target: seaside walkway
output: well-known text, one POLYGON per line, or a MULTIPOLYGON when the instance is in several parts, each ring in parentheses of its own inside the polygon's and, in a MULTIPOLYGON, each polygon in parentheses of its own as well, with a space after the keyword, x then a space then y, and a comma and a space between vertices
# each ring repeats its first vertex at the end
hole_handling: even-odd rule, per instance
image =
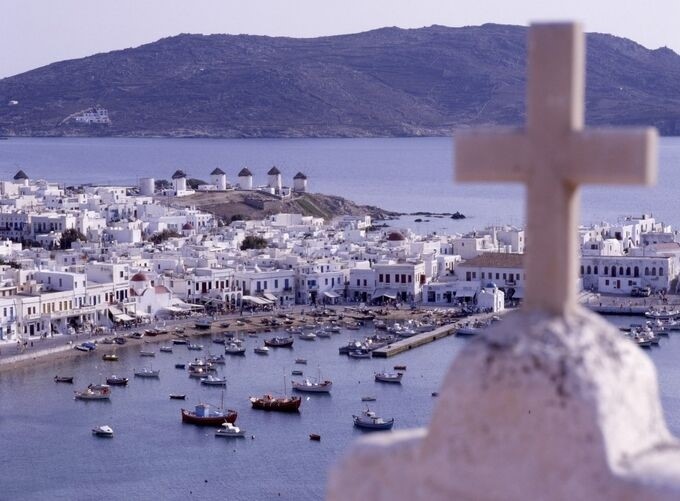
POLYGON ((457 323, 452 323, 437 328, 431 331, 414 335, 410 337, 405 338, 381 348, 374 350, 371 355, 375 358, 387 358, 438 339, 454 334, 459 327, 457 323))

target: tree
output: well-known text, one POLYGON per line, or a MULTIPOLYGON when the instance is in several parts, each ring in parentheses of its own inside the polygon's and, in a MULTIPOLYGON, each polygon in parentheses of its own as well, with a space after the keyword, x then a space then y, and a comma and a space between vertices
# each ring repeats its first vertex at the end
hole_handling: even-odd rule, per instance
POLYGON ((176 231, 172 230, 165 229, 161 231, 150 236, 148 240, 156 245, 161 243, 171 238, 176 238, 181 236, 176 231))
POLYGON ((76 228, 66 229, 62 234, 61 239, 59 244, 59 248, 63 250, 70 249, 73 243, 77 241, 87 241, 87 237, 76 228))
POLYGON ((241 250, 256 249, 263 249, 267 247, 267 240, 261 237, 257 236, 247 236, 242 243, 240 247, 241 250))

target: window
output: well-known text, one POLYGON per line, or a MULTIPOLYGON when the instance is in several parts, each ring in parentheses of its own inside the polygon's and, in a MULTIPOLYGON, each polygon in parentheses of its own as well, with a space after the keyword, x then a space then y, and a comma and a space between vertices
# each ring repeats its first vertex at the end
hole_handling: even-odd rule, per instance
POLYGON ((360 286, 360 279, 357 279, 356 283, 357 281, 357 284, 355 285, 360 286))
POLYGON ((663 269, 662 267, 659 267, 659 271, 658 275, 661 276, 665 275, 664 274, 663 269))
POLYGON ((412 283, 412 275, 408 275, 408 282, 411 283, 412 283))
POLYGON ((608 266, 605 266, 604 269, 604 274, 605 276, 609 274, 609 270, 608 266))
POLYGON ((363 284, 366 288, 367 284, 367 280, 365 278, 363 281, 363 284))
POLYGON ((274 282, 274 288, 277 289, 278 289, 279 285, 278 283, 278 279, 275 279, 274 282))
POLYGON ((485 272, 481 272, 481 278, 484 279, 485 277, 485 272))
POLYGON ((406 283, 406 276, 407 275, 403 274, 401 276, 401 283, 406 283))
POLYGON ((592 271, 591 266, 587 266, 586 273, 586 274, 590 275, 592 271))
POLYGON ((390 274, 386 274, 386 283, 390 283, 390 274))
POLYGON ((379 282, 381 282, 382 284, 383 280, 383 274, 379 274, 379 282))
POLYGON ((596 264, 594 267, 593 273, 596 275, 598 275, 598 267, 596 264))

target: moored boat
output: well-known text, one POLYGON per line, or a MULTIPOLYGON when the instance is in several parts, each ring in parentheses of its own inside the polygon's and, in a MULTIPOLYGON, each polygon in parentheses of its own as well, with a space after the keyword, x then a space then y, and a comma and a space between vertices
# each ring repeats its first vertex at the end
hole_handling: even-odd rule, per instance
POLYGON ((67 383, 72 384, 74 380, 74 376, 62 376, 56 375, 53 380, 57 383, 67 383))
POLYGON ((236 438, 241 438, 245 436, 245 430, 240 428, 229 422, 224 422, 222 426, 215 431, 215 437, 236 438))
POLYGON ((181 409, 182 422, 197 425, 220 426, 223 422, 235 423, 237 416, 237 412, 233 410, 226 410, 214 408, 210 404, 200 403, 195 406, 194 411, 183 409, 181 409))
POLYGON ((219 377, 211 375, 209 375, 206 377, 200 379, 202 385, 211 386, 226 386, 226 377, 219 377))
POLYGON ((240 342, 232 342, 225 346, 225 354, 241 356, 245 356, 246 349, 244 345, 240 342))
POLYGON ((142 350, 141 352, 140 350, 140 356, 143 357, 155 357, 155 352, 142 350))
POLYGON ((197 344, 191 344, 191 343, 187 345, 187 349, 189 350, 196 351, 200 351, 203 349, 203 345, 197 344))
POLYGON ((264 355, 268 355, 270 350, 269 349, 267 346, 263 346, 259 347, 255 347, 253 351, 257 354, 264 355))
POLYGON ((170 346, 161 346, 159 350, 160 352, 165 353, 171 353, 173 352, 173 348, 170 346))
POLYGON ((309 378, 306 378, 301 381, 292 381, 292 389, 302 392, 306 392, 327 393, 331 391, 332 385, 332 381, 328 380, 313 380, 309 378))
POLYGON ((114 435, 113 429, 110 426, 106 425, 101 425, 103 426, 99 426, 92 429, 92 434, 99 437, 110 438, 112 438, 114 435))
POLYGON ((394 423, 394 418, 384 419, 376 415, 376 413, 367 408, 364 412, 363 410, 360 416, 353 415, 354 426, 365 429, 374 430, 388 430, 392 428, 394 423))
POLYGON ((169 397, 170 399, 181 400, 185 400, 186 398, 186 394, 170 394, 169 397))
POLYGON ((106 381, 108 385, 115 386, 126 386, 130 380, 127 378, 115 375, 106 378, 106 381))
POLYGON ((99 385, 95 386, 91 385, 83 391, 74 391, 74 398, 78 400, 107 400, 110 398, 111 390, 108 385, 99 385))
POLYGON ((203 317, 198 319, 195 323, 195 328, 201 330, 207 330, 211 328, 213 323, 213 320, 209 317, 203 317))
POLYGON ((106 354, 102 356, 102 359, 105 361, 118 361, 119 359, 119 358, 116 354, 112 353, 108 354, 106 354))
POLYGON ((279 336, 264 340, 265 346, 276 347, 292 347, 294 340, 292 337, 277 337, 279 336))
POLYGON ((267 411, 286 412, 298 412, 301 402, 301 397, 296 396, 288 397, 277 397, 267 394, 260 397, 250 397, 250 401, 253 409, 258 409, 267 411))
POLYGON ((368 351, 364 349, 359 349, 361 350, 352 350, 347 353, 348 357, 358 359, 364 359, 371 358, 371 353, 368 351))
POLYGON ((160 369, 155 370, 148 368, 143 368, 134 371, 134 375, 138 377, 147 378, 159 378, 160 369))
POLYGON ((390 372, 385 371, 379 372, 374 373, 374 377, 376 382, 395 383, 401 383, 401 378, 402 380, 403 373, 399 372, 390 372))

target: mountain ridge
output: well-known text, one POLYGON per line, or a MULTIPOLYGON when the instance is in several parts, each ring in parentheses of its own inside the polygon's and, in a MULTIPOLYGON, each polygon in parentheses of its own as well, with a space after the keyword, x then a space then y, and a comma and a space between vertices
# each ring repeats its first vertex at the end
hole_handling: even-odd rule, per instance
MULTIPOLYGON (((356 34, 301 38, 254 35, 208 35, 182 34, 134 47, 55 63, 0 80, 0 135, 22 136, 237 137, 375 137, 452 135, 458 128, 485 125, 521 125, 524 119, 526 27, 489 24, 458 28, 437 25, 414 29, 387 27, 356 34), (67 116, 100 104, 108 110, 111 125, 61 124, 67 116)), ((586 118, 588 125, 655 125, 665 135, 680 135, 680 56, 667 48, 647 49, 631 40, 611 35, 592 33, 587 35, 587 94, 586 118)))

